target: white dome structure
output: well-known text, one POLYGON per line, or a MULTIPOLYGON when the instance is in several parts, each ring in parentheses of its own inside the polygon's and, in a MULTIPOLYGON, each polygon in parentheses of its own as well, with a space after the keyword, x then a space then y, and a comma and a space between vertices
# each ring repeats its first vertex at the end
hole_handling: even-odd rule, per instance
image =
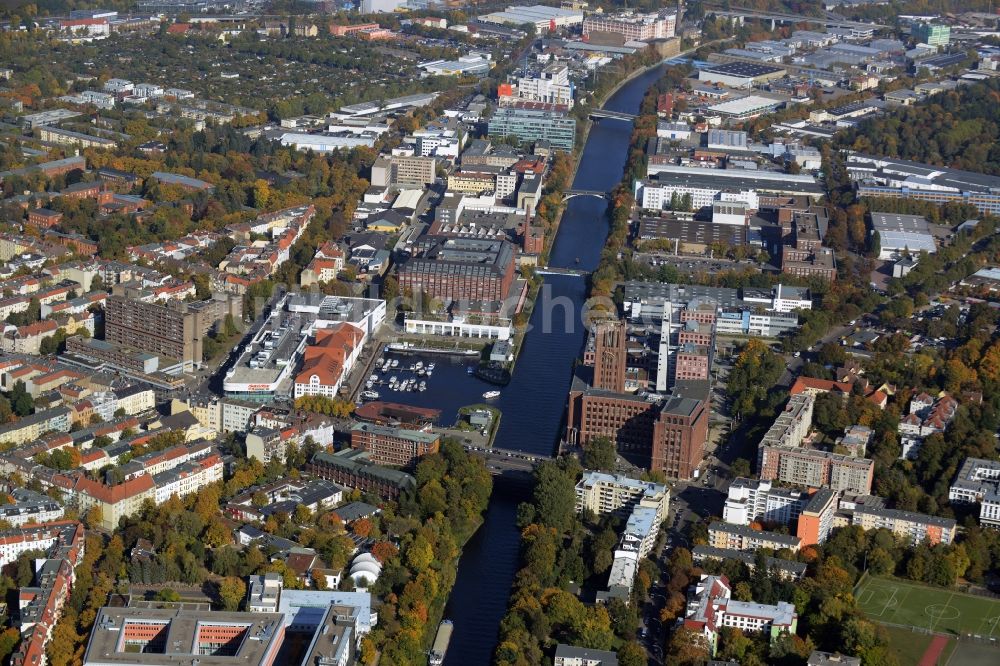
POLYGON ((383 567, 371 553, 366 552, 357 556, 353 561, 348 575, 353 579, 355 585, 360 586, 369 587, 377 580, 380 575, 383 567))

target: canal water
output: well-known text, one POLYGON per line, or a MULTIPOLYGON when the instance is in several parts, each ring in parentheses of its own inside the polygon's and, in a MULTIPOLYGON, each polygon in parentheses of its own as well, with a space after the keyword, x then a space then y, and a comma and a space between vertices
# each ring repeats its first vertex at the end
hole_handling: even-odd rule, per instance
MULTIPOLYGON (((547 455, 553 454, 559 440, 573 364, 582 351, 585 329, 580 315, 586 296, 586 280, 572 275, 546 275, 512 379, 494 404, 503 412, 495 443, 496 447, 547 455)), ((482 527, 466 545, 445 615, 454 622, 454 631, 445 662, 447 666, 474 666, 490 664, 518 560, 519 534, 516 527, 516 505, 528 499, 523 488, 510 486, 498 480, 482 527)), ((568 204, 551 253, 550 266, 591 270, 597 266, 608 231, 607 201, 593 197, 574 197, 568 204)), ((621 180, 631 135, 631 123, 604 118, 593 125, 572 188, 608 191, 621 180)), ((660 67, 635 77, 611 98, 604 108, 635 114, 647 89, 663 74, 660 67)), ((439 407, 468 404, 484 389, 479 384, 457 381, 460 375, 448 373, 455 381, 415 396, 429 407, 434 393, 439 407)))

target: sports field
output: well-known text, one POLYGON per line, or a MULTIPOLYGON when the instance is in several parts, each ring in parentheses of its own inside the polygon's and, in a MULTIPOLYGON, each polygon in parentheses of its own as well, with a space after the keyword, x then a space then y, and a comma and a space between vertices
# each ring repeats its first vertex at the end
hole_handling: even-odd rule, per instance
POLYGON ((970 634, 1000 640, 1000 600, 964 594, 893 579, 866 577, 854 591, 860 608, 874 621, 921 628, 931 631, 959 635, 970 634))

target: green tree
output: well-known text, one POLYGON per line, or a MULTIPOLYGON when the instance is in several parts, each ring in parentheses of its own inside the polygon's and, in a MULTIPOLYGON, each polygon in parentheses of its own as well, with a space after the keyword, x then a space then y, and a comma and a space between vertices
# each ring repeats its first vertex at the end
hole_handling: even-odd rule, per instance
POLYGON ((11 392, 10 401, 14 413, 22 417, 32 414, 34 410, 34 402, 32 396, 27 392, 26 387, 23 381, 18 380, 14 385, 11 392))
POLYGON ((751 473, 751 469, 750 462, 744 458, 737 458, 731 466, 731 472, 734 477, 749 477, 751 473))
POLYGON ((613 471, 615 466, 617 455, 615 446, 611 439, 604 437, 594 437, 583 448, 583 463, 584 467, 591 470, 606 471, 613 471))
POLYGON ((534 503, 539 521, 544 525, 552 527, 564 533, 569 530, 574 520, 576 498, 575 491, 576 475, 566 470, 560 462, 544 462, 537 468, 535 476, 534 503))

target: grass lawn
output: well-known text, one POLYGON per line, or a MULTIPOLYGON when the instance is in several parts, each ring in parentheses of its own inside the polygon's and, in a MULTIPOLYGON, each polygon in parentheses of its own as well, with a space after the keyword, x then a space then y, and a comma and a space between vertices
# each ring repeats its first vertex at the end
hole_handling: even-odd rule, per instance
MULTIPOLYGON (((894 579, 869 577, 864 579, 854 592, 861 609, 874 621, 916 627, 940 633, 950 633, 955 635, 970 634, 1000 639, 1000 600, 979 597, 894 579)), ((914 640, 917 635, 909 634, 914 640)))

